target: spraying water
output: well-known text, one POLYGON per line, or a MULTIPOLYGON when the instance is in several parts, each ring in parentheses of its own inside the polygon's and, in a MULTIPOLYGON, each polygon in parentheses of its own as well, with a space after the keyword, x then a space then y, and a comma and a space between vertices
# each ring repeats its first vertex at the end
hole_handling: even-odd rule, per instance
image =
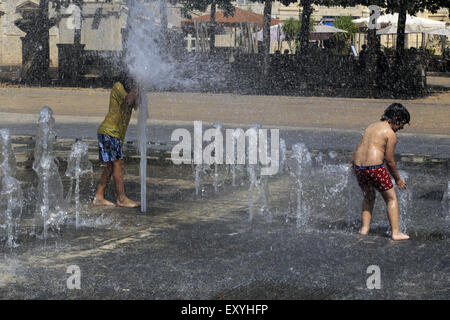
POLYGON ((362 191, 358 184, 357 179, 354 172, 351 167, 349 167, 348 174, 346 193, 347 207, 346 221, 347 227, 349 231, 356 227, 354 223, 355 223, 354 217, 359 216, 361 212, 361 201, 363 197, 362 191))
POLYGON ((146 197, 147 191, 146 187, 147 169, 147 127, 146 123, 148 118, 148 109, 147 96, 146 91, 141 88, 139 96, 139 105, 138 128, 138 141, 140 156, 140 172, 141 194, 141 212, 146 212, 147 202, 146 197))
POLYGON ((244 173, 245 154, 244 154, 243 150, 238 150, 240 146, 245 145, 245 137, 244 131, 240 129, 232 130, 232 134, 229 138, 227 132, 227 142, 231 141, 230 145, 227 145, 227 148, 231 148, 233 151, 231 152, 227 150, 227 156, 232 155, 232 159, 227 159, 227 163, 230 163, 230 169, 232 177, 232 186, 234 187, 238 185, 238 180, 241 185, 243 184, 242 177, 244 173), (242 145, 241 142, 242 141, 244 142, 242 145))
POLYGON ((195 167, 195 172, 194 176, 195 180, 195 195, 198 197, 201 186, 201 177, 200 175, 202 171, 202 164, 197 164, 195 167))
POLYGON ((43 230, 42 237, 47 239, 49 226, 52 225, 58 228, 60 224, 65 219, 66 214, 61 207, 63 203, 63 185, 58 170, 57 161, 54 155, 53 148, 53 144, 56 139, 56 134, 54 130, 55 121, 53 117, 53 110, 45 105, 40 112, 38 122, 38 128, 36 136, 36 143, 34 153, 33 169, 38 176, 39 180, 38 186, 39 194, 39 204, 35 214, 35 234, 37 235, 36 229, 39 224, 43 224, 43 230))
POLYGON ((13 176, 16 171, 16 162, 11 143, 10 138, 10 134, 8 129, 1 129, 0 132, 0 176, 13 176))
POLYGON ((0 132, 0 176, 2 180, 0 195, 0 230, 2 229, 6 231, 6 245, 9 247, 17 247, 16 238, 17 231, 21 218, 23 203, 23 196, 21 187, 19 181, 13 177, 16 171, 16 163, 10 140, 9 130, 3 128, 0 132))
POLYGON ((280 138, 280 161, 279 170, 279 174, 281 174, 284 172, 286 163, 286 144, 285 140, 280 138))
MULTIPOLYGON (((195 180, 195 195, 198 196, 200 191, 201 185, 201 174, 205 169, 203 165, 203 159, 202 152, 200 149, 197 155, 198 159, 192 159, 195 164, 195 172, 194 176, 195 180)), ((199 132, 202 132, 202 126, 201 122, 197 124, 197 130, 199 130, 199 132)), ((199 146, 202 146, 203 142, 203 140, 200 136, 197 142, 198 142, 199 146)), ((196 130, 195 127, 194 130, 196 130)))
MULTIPOLYGON (((407 228, 409 223, 412 207, 412 193, 410 189, 400 190, 396 187, 396 191, 398 195, 399 215, 399 228, 400 232, 405 233, 407 232, 407 228)), ((408 173, 400 169, 399 171, 400 178, 407 182, 409 177, 408 173)))
MULTIPOLYGON (((214 163, 214 182, 213 182, 215 194, 216 193, 218 192, 219 182, 219 166, 216 160, 214 163)), ((222 133, 222 124, 219 122, 217 122, 213 124, 213 127, 216 128, 216 136, 221 135, 222 133)), ((223 180, 223 175, 222 178, 223 180)))
POLYGON ((255 190, 259 185, 259 181, 258 177, 260 172, 260 167, 256 159, 251 159, 251 157, 257 154, 257 147, 258 131, 261 127, 261 124, 255 124, 250 129, 253 134, 253 141, 252 138, 252 134, 249 138, 247 152, 247 170, 250 184, 249 191, 249 221, 252 221, 253 217, 253 209, 255 201, 255 195, 254 197, 255 190))
POLYGON ((315 160, 316 160, 316 164, 319 168, 320 167, 323 165, 323 154, 324 153, 320 152, 316 155, 315 160))
POLYGON ((249 192, 249 221, 253 221, 253 209, 255 200, 254 197, 255 188, 257 187, 259 182, 257 178, 257 173, 258 169, 257 164, 249 164, 247 168, 250 183, 249 192))
POLYGON ((308 174, 310 173, 312 166, 312 161, 310 153, 306 146, 302 143, 298 143, 300 144, 295 144, 292 148, 292 152, 290 169, 290 173, 295 182, 296 200, 296 209, 297 227, 305 227, 308 223, 310 212, 310 208, 306 202, 306 199, 304 193, 304 182, 308 181, 308 174))
POLYGON ((71 178, 71 181, 75 179, 75 199, 76 217, 75 224, 77 230, 80 223, 80 178, 85 174, 94 172, 93 171, 92 165, 88 158, 88 144, 81 141, 77 141, 72 145, 71 152, 68 159, 68 164, 67 169, 65 175, 71 178))
POLYGON ((162 14, 166 5, 166 1, 162 0, 149 3, 149 2, 136 0, 129 3, 129 13, 127 21, 127 36, 125 44, 125 63, 129 72, 139 86, 139 92, 138 139, 139 149, 141 158, 140 165, 141 201, 141 212, 145 212, 147 204, 146 197, 146 190, 147 162, 146 158, 147 148, 147 131, 148 107, 147 94, 151 89, 162 90, 176 86, 185 87, 191 81, 181 80, 176 76, 180 68, 170 56, 161 44, 163 43, 161 36, 161 21, 165 20, 162 14))

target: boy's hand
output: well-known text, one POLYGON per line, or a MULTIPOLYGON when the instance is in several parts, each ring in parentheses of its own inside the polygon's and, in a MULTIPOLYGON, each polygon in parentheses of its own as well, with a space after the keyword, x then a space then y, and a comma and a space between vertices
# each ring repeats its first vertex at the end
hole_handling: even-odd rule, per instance
POLYGON ((354 169, 354 164, 353 159, 349 164, 349 168, 352 172, 354 169))
POLYGON ((396 180, 396 183, 399 189, 406 189, 407 185, 405 181, 403 179, 399 178, 400 179, 396 180))
POLYGON ((136 102, 137 98, 137 87, 133 87, 133 88, 130 92, 125 98, 124 100, 128 107, 131 107, 136 102))

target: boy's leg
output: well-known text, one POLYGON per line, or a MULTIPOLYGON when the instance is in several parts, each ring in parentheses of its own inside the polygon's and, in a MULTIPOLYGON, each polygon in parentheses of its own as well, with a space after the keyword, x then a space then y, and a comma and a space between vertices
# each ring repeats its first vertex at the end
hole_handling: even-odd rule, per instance
POLYGON ((362 235, 366 235, 369 231, 370 227, 370 223, 375 201, 376 196, 374 188, 368 185, 366 185, 362 190, 364 194, 364 197, 362 203, 362 226, 360 230, 360 234, 362 235))
POLYGON ((381 192, 386 204, 388 216, 392 231, 392 240, 405 240, 409 239, 409 236, 400 232, 399 229, 399 213, 397 196, 394 188, 381 192))
POLYGON ((117 196, 117 200, 116 204, 117 206, 126 207, 137 207, 141 204, 138 202, 133 201, 126 196, 124 188, 123 175, 124 160, 115 160, 117 161, 113 161, 113 174, 114 180, 117 196))
POLYGON ((100 178, 99 184, 96 193, 95 198, 93 201, 93 205, 105 205, 114 206, 114 203, 104 199, 104 193, 107 186, 109 182, 113 172, 113 166, 112 162, 108 162, 100 178))

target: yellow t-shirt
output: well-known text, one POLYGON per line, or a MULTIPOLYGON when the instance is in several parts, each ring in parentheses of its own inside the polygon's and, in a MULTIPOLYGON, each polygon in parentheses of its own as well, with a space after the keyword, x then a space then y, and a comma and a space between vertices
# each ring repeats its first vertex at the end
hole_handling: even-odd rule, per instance
POLYGON ((116 82, 113 86, 110 96, 109 106, 109 110, 103 122, 98 129, 97 133, 107 135, 121 139, 122 143, 124 143, 125 136, 129 122, 131 117, 132 109, 135 106, 128 107, 124 100, 124 98, 128 95, 121 82, 116 82))

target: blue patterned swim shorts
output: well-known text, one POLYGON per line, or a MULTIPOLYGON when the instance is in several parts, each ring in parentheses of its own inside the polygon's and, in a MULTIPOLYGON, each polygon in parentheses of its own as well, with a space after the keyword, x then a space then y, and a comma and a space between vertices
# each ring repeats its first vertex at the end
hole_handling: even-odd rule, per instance
POLYGON ((98 138, 99 152, 99 160, 104 163, 112 161, 121 160, 123 159, 122 146, 121 139, 107 135, 101 134, 97 134, 98 138))

